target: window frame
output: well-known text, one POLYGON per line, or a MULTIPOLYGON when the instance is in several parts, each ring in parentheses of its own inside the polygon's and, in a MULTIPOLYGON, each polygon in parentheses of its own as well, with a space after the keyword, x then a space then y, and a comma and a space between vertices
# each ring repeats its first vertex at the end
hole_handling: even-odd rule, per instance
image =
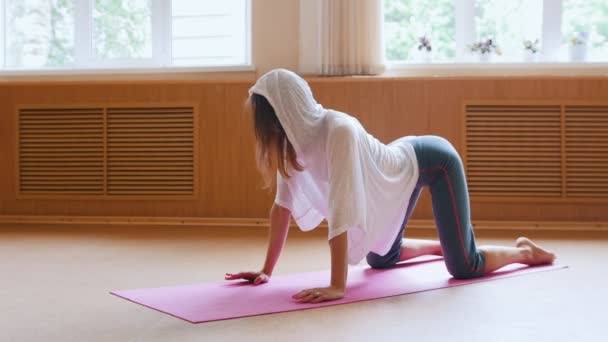
POLYGON ((502 75, 515 73, 522 75, 536 74, 543 75, 577 75, 581 74, 588 75, 606 76, 608 72, 608 61, 588 61, 580 62, 576 61, 558 60, 558 54, 563 45, 562 18, 563 0, 543 0, 542 40, 542 51, 544 58, 536 62, 514 61, 483 62, 472 60, 466 45, 476 39, 475 10, 475 0, 453 0, 455 20, 455 31, 456 57, 452 62, 440 61, 427 62, 407 61, 386 61, 387 73, 395 75, 433 76, 472 75, 502 75))
POLYGON ((74 7, 74 54, 75 66, 66 67, 18 68, 5 68, 5 61, 5 0, 0 0, 0 76, 63 75, 68 75, 112 73, 130 74, 151 73, 213 72, 253 71, 251 42, 252 30, 252 22, 251 18, 252 8, 251 0, 245 0, 245 47, 245 61, 241 64, 231 64, 207 66, 203 65, 195 66, 172 66, 172 2, 164 0, 151 0, 151 34, 152 56, 148 58, 131 58, 109 59, 95 58, 93 47, 93 0, 75 0, 74 7))
MULTIPOLYGON (((0 66, 4 67, 5 63, 5 17, 6 19, 5 10, 5 2, 4 0, 0 0, 0 66)), ((2 69, 3 68, 0 68, 0 73, 2 69)))

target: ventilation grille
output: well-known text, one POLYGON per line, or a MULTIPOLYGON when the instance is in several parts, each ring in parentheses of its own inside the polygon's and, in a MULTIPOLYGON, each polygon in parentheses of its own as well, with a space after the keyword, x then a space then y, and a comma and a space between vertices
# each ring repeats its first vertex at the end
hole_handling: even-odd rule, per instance
POLYGON ((70 109, 19 109, 19 175, 20 193, 25 194, 89 194, 96 195, 103 194, 104 189, 103 168, 104 161, 103 132, 103 108, 72 108, 70 109))
POLYGON ((66 195, 71 196, 84 195, 96 197, 123 197, 147 199, 158 198, 188 198, 195 195, 196 137, 195 111, 193 106, 167 107, 140 107, 82 108, 19 108, 19 177, 20 195, 51 196, 66 195))
POLYGON ((562 152, 561 107, 557 105, 529 106, 497 105, 467 105, 466 110, 466 141, 467 173, 470 192, 472 196, 483 196, 502 197, 506 196, 523 197, 562 197, 562 152))
POLYGON ((175 108, 111 108, 107 110, 108 126, 108 193, 120 195, 129 194, 152 194, 185 195, 192 194, 194 189, 194 120, 192 108, 183 107, 175 108))
POLYGON ((608 106, 566 106, 565 112, 566 116, 566 189, 568 197, 582 198, 608 198, 608 106))

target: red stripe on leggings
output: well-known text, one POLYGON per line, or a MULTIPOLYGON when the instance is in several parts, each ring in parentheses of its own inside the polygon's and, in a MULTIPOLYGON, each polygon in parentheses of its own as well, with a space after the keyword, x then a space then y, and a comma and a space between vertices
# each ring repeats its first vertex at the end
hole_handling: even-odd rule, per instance
MULTIPOLYGON (((420 170, 419 172, 426 172, 430 170, 434 170, 439 169, 443 171, 449 188, 454 212, 454 216, 456 217, 457 226, 458 228, 458 232, 462 250, 465 257, 466 262, 469 268, 469 269, 473 269, 467 254, 462 235, 462 229, 457 209, 454 191, 446 168, 442 166, 435 166, 437 167, 432 167, 420 170)), ((479 271, 475 267, 474 272, 479 271)))

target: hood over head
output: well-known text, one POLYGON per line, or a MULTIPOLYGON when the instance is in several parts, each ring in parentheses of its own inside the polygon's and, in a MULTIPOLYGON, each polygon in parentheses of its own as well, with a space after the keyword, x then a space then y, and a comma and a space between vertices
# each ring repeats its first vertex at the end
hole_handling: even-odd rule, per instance
POLYGON ((311 90, 307 82, 299 76, 289 70, 281 69, 275 69, 265 74, 258 79, 254 86, 249 89, 249 95, 253 93, 264 96, 269 102, 273 108, 281 125, 285 131, 288 139, 294 148, 299 159, 305 163, 306 158, 305 153, 309 145, 315 141, 316 134, 319 128, 325 115, 325 110, 314 98, 311 90))

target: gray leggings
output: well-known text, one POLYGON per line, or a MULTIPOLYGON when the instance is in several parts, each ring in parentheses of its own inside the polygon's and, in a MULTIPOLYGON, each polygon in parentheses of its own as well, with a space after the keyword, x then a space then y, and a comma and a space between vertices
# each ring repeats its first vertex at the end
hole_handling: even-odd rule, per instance
POLYGON ((469 198, 463 164, 456 150, 447 140, 436 136, 419 136, 412 141, 419 166, 419 178, 411 198, 409 204, 402 227, 396 239, 388 253, 382 256, 372 252, 367 255, 367 262, 373 268, 389 268, 399 262, 403 233, 424 186, 428 186, 432 197, 432 207, 446 266, 451 275, 457 278, 470 278, 483 276, 485 268, 485 259, 483 254, 476 248, 474 234, 470 219, 469 198))

